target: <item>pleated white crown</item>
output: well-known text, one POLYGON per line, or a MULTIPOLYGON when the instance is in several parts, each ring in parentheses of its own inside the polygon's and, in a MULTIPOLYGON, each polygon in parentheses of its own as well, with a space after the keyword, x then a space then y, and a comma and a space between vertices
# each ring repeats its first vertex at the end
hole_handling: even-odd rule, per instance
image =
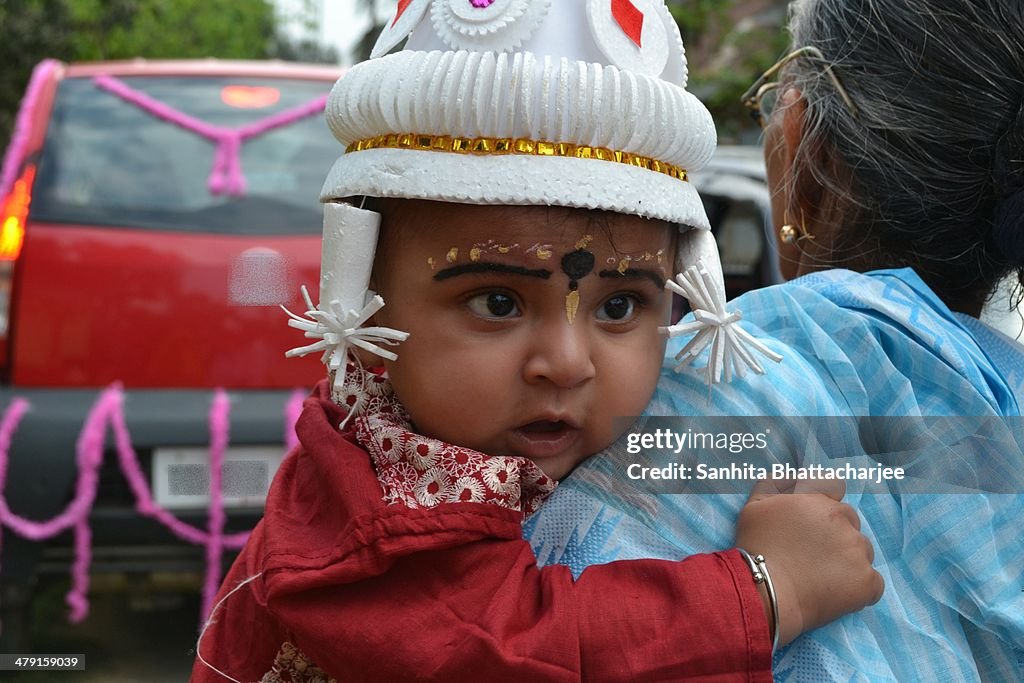
POLYGON ((369 59, 350 70, 334 87, 327 106, 327 125, 346 149, 332 169, 322 191, 323 202, 361 195, 428 199, 451 202, 526 205, 546 204, 608 210, 670 221, 689 227, 708 228, 706 213, 687 175, 705 165, 715 149, 717 135, 705 105, 686 91, 687 68, 680 32, 662 0, 401 0, 369 59), (404 51, 383 56, 408 37, 404 51))

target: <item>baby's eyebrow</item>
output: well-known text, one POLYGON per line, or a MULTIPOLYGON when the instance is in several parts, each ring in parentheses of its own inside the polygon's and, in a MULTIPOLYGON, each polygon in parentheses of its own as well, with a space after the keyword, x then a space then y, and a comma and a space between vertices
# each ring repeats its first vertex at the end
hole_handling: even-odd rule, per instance
POLYGON ((666 279, 663 275, 653 270, 642 268, 628 268, 624 271, 620 271, 616 269, 606 270, 602 270, 599 275, 603 278, 618 278, 622 277, 633 278, 646 278, 651 280, 656 286, 660 288, 664 287, 666 279))
POLYGON ((465 274, 488 273, 501 273, 512 274, 543 279, 549 279, 553 271, 545 269, 531 269, 523 267, 491 262, 476 262, 468 264, 453 266, 437 272, 434 276, 434 281, 441 281, 465 274))

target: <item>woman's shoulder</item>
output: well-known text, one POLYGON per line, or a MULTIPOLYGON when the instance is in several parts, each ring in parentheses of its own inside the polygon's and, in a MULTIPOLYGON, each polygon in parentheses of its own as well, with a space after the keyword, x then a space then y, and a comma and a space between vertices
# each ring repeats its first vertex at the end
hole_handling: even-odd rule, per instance
POLYGON ((778 307, 790 307, 795 303, 812 308, 801 308, 807 315, 816 317, 827 313, 840 319, 864 319, 867 323, 884 320, 915 331, 925 323, 944 326, 959 325, 951 311, 912 269, 904 268, 863 273, 841 269, 833 269, 807 275, 789 282, 750 291, 735 299, 733 303, 744 310, 744 318, 753 321, 768 320, 777 313, 778 307))
MULTIPOLYGON (((1014 414, 1017 405, 1003 377, 972 334, 911 269, 859 273, 843 270, 827 270, 781 285, 751 291, 735 299, 729 307, 742 313, 742 327, 785 358, 779 366, 770 363, 765 376, 749 376, 733 384, 714 388, 713 403, 726 414, 826 415, 831 414, 1014 414)), ((691 394, 696 406, 707 405, 708 390, 696 387, 693 377, 667 376, 655 400, 691 394)), ((668 349, 667 367, 687 339, 673 340, 668 349)))

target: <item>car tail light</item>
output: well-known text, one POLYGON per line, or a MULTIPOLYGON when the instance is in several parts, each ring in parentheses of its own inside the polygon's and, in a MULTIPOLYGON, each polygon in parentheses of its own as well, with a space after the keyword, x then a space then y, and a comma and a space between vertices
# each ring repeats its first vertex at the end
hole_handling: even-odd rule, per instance
POLYGON ((15 261, 20 253, 24 237, 25 225, 31 200, 31 191, 36 171, 35 165, 28 165, 22 174, 15 182, 9 195, 4 199, 3 208, 0 214, 2 221, 0 228, 0 261, 15 261))
POLYGON ((259 109, 274 105, 280 100, 280 89, 267 86, 253 86, 229 85, 221 89, 221 101, 230 106, 243 109, 259 109))
POLYGON ((32 187, 36 173, 36 166, 30 163, 14 183, 11 190, 0 206, 0 261, 0 370, 6 370, 8 365, 9 347, 9 318, 12 290, 14 264, 20 254, 25 234, 25 229, 31 198, 32 187))

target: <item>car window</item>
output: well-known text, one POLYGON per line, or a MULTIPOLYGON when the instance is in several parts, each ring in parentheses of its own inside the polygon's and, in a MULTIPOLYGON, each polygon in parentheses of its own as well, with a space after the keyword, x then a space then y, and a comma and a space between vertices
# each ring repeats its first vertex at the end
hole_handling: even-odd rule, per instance
POLYGON ((729 204, 725 210, 721 212, 721 219, 716 227, 716 236, 721 253, 723 270, 726 276, 732 275, 749 276, 758 271, 762 257, 764 242, 764 218, 758 206, 751 202, 736 200, 729 204))
MULTIPOLYGON (((59 84, 34 187, 30 218, 39 221, 196 232, 262 234, 319 233, 322 224, 318 197, 322 182, 341 149, 327 130, 320 112, 244 140, 240 149, 241 172, 247 187, 244 195, 213 194, 207 186, 217 149, 216 142, 154 115, 139 106, 99 87, 92 78, 68 78, 59 84)), ((194 77, 119 77, 124 85, 197 120, 223 128, 236 129, 315 100, 329 91, 331 82, 276 79, 194 77)))

